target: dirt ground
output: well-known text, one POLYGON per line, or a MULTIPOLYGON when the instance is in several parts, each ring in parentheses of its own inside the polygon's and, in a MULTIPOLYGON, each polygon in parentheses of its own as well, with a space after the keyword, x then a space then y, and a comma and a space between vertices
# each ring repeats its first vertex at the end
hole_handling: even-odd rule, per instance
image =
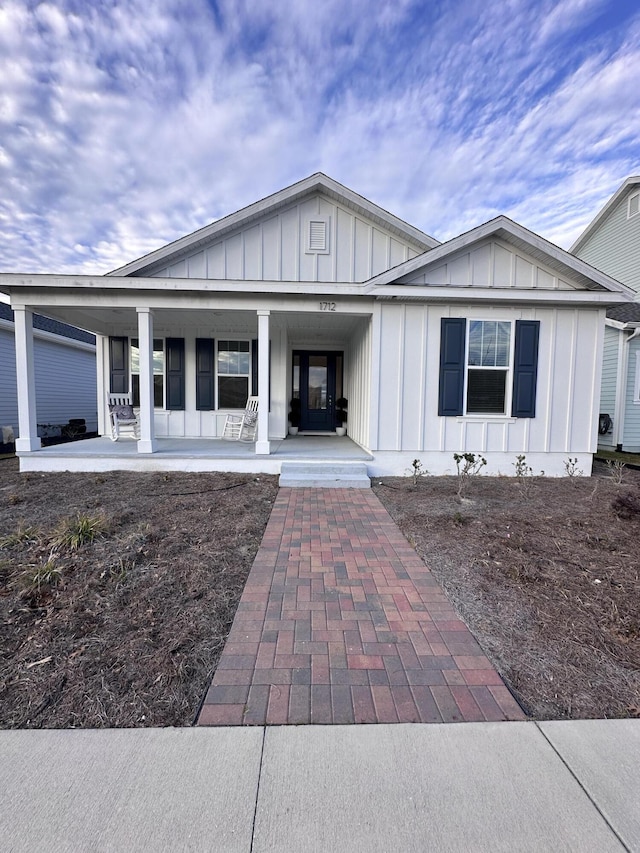
POLYGON ((17 474, 17 460, 0 460, 0 727, 78 727, 191 725, 212 677, 277 492, 277 478, 227 474, 17 474), (78 531, 85 534, 94 527, 94 541, 78 544, 78 531))
MULTIPOLYGON (((0 727, 74 727, 191 725, 216 666, 277 491, 277 478, 226 474, 18 474, 16 459, 0 460, 0 727)), ((453 602, 528 713, 540 719, 640 716, 640 471, 625 471, 623 484, 616 484, 603 467, 597 477, 556 480, 476 478, 463 502, 457 498, 455 478, 390 479, 373 488, 443 585, 453 602)))
POLYGON ((457 499, 455 478, 420 478, 414 487, 409 479, 388 480, 374 489, 392 516, 442 584, 453 603, 528 714, 537 719, 640 717, 640 471, 624 470, 622 484, 616 484, 605 466, 596 462, 593 478, 524 479, 477 477, 470 485, 466 501, 457 499))

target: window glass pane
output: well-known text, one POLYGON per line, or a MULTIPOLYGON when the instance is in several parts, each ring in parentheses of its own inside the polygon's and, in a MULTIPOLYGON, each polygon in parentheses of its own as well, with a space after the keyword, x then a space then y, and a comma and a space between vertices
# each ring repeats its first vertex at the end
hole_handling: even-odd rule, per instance
MULTIPOLYGON (((154 408, 163 408, 164 404, 164 339, 153 339, 153 366, 154 408)), ((140 406, 140 382, 139 378, 140 368, 140 360, 139 339, 132 337, 130 346, 132 402, 134 406, 140 406)))
POLYGON ((223 408, 240 409, 245 407, 248 396, 248 377, 224 376, 220 376, 218 380, 218 407, 223 408))
POLYGON ((468 365, 481 366, 482 346, 482 329, 483 325, 482 321, 471 321, 469 325, 469 344, 468 365))
POLYGON ((296 399, 300 397, 300 355, 294 355, 293 360, 292 390, 292 398, 296 398, 296 399))
POLYGON ((505 393, 507 372, 502 370, 493 370, 472 369, 468 370, 467 413, 505 414, 505 393))
POLYGON ((497 345, 496 366, 505 367, 509 366, 510 346, 510 338, 511 324, 508 322, 499 322, 497 332, 497 345))

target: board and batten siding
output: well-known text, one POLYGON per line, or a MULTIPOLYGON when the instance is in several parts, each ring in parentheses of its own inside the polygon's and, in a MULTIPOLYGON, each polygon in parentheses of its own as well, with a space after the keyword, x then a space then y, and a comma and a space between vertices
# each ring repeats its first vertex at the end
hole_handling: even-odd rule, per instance
MULTIPOLYGON (((97 385, 95 348, 88 345, 41 337, 34 334, 34 354, 36 385, 36 415, 38 424, 66 425, 71 418, 82 418, 86 420, 87 431, 97 431, 97 385)), ((16 373, 15 338, 12 330, 0 329, 0 426, 12 426, 17 438, 18 434, 17 384, 16 373)))
MULTIPOLYGON (((563 279, 551 268, 543 266, 507 244, 495 239, 478 243, 471 249, 464 249, 448 258, 446 263, 429 266, 400 280, 407 284, 423 284, 461 286, 493 287, 532 290, 576 290, 575 286, 563 279)), ((424 257, 428 262, 428 254, 424 257)))
POLYGON ((578 257, 601 270, 622 283, 632 288, 640 295, 640 213, 628 218, 628 202, 629 196, 637 193, 640 188, 635 186, 622 196, 615 207, 576 253, 578 257))
POLYGON ((480 306, 472 304, 449 306, 383 303, 381 308, 379 362, 372 370, 379 373, 379 401, 377 418, 378 452, 405 452, 407 460, 422 453, 421 462, 433 473, 454 473, 453 453, 464 451, 493 455, 490 472, 512 474, 516 455, 525 454, 530 464, 537 460, 535 469, 544 468, 549 473, 562 473, 559 456, 553 471, 548 468, 554 464, 547 455, 589 454, 595 452, 604 318, 604 310, 543 307, 480 306), (515 418, 508 416, 482 416, 438 417, 438 402, 441 319, 448 316, 484 320, 538 320, 540 327, 536 414, 535 418, 515 418))
POLYGON ((360 445, 368 447, 370 442, 371 392, 372 336, 371 319, 362 319, 357 325, 351 335, 345 355, 345 395, 348 400, 348 418, 347 427, 350 438, 360 445))
MULTIPOLYGON (((616 402, 616 389, 619 352, 622 336, 620 331, 606 325, 604 336, 603 366, 602 373, 600 401, 600 412, 608 414, 611 418, 615 418, 616 402)), ((602 446, 613 446, 615 433, 612 429, 611 432, 598 436, 598 444, 602 446)))
POLYGON ((368 220, 342 205, 319 194, 279 210, 276 214, 226 235, 182 259, 151 274, 156 277, 200 278, 207 279, 330 282, 362 282, 419 254, 421 249, 376 223, 368 220), (327 251, 307 251, 307 232, 309 220, 318 217, 327 223, 327 251))

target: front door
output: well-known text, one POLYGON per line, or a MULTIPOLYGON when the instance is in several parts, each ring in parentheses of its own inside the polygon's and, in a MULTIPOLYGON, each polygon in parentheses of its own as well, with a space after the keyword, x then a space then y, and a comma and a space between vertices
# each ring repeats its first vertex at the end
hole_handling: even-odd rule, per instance
POLYGON ((336 428, 335 413, 336 392, 342 384, 342 353, 315 351, 294 351, 293 356, 293 396, 299 396, 301 404, 301 412, 300 429, 304 431, 332 431, 336 428))

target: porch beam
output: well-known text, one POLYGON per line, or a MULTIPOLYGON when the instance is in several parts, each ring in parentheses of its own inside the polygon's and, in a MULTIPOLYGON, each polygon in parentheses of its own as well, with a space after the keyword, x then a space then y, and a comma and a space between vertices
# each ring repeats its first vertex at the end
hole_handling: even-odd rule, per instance
POLYGON ((256 449, 256 455, 270 455, 269 428, 269 374, 270 370, 269 357, 269 332, 270 310, 257 310, 258 320, 258 415, 256 449))
POLYGON ((155 439, 154 420, 153 352, 153 313, 147 308, 137 308, 138 322, 140 385, 140 438, 137 444, 138 453, 152 453, 156 451, 157 447, 155 439))
POLYGON ((16 358, 17 390, 19 437, 15 440, 16 452, 29 452, 41 449, 41 441, 37 434, 37 419, 35 373, 34 341, 33 334, 33 312, 27 308, 19 307, 14 309, 14 327, 16 358))

